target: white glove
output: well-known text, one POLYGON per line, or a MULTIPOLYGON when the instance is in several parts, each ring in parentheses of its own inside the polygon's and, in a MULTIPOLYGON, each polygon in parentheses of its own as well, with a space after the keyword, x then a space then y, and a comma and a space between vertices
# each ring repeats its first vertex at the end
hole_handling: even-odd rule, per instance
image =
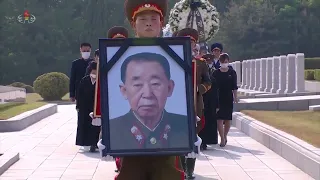
MULTIPOLYGON (((201 120, 197 115, 196 118, 197 122, 201 121, 201 120)), ((196 128, 198 124, 196 122, 196 128)))
POLYGON ((93 119, 92 120, 92 125, 95 126, 101 126, 101 119, 99 118, 95 118, 93 119))
POLYGON ((88 115, 93 119, 94 117, 93 116, 93 112, 92 112, 88 115))
POLYGON ((102 153, 102 152, 105 148, 105 145, 102 144, 102 139, 100 139, 97 144, 101 157, 103 161, 113 161, 113 157, 108 155, 107 156, 103 156, 102 153))
POLYGON ((192 152, 187 154, 186 158, 193 158, 193 159, 197 157, 200 153, 200 147, 202 143, 202 139, 197 135, 197 140, 194 144, 198 149, 198 153, 192 152))

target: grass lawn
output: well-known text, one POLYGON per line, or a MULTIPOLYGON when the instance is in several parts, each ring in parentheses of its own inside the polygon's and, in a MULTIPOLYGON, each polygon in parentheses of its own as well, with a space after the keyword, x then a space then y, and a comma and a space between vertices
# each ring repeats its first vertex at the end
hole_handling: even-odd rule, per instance
MULTIPOLYGON (((27 94, 26 101, 26 103, 12 102, 13 103, 0 104, 0 120, 4 120, 15 116, 27 111, 35 109, 40 107, 48 103, 48 102, 43 101, 43 100, 40 95, 39 95, 35 93, 29 93, 31 94, 27 94)), ((62 99, 63 101, 67 101, 69 97, 69 96, 67 93, 62 99)))
POLYGON ((320 148, 320 112, 304 111, 261 111, 245 110, 241 112, 262 122, 299 138, 315 146, 316 147, 320 148))

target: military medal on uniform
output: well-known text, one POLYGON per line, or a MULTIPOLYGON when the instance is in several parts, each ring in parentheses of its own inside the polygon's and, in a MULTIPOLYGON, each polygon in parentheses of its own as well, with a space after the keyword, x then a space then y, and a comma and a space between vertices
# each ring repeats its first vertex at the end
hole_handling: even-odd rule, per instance
POLYGON ((162 133, 160 134, 160 138, 162 143, 167 143, 168 141, 169 133, 171 129, 171 126, 168 124, 167 124, 164 129, 162 133))
POLYGON ((145 138, 141 131, 139 130, 137 126, 133 126, 131 129, 131 132, 134 137, 140 146, 142 146, 144 144, 145 138))

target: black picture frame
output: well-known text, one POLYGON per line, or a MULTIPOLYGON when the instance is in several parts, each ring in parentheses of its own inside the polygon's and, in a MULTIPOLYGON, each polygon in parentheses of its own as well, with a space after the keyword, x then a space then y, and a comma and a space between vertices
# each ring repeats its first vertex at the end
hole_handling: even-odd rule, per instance
POLYGON ((103 156, 110 155, 116 157, 143 155, 182 155, 192 152, 197 152, 197 148, 193 145, 196 140, 196 122, 195 117, 196 117, 194 105, 192 71, 192 65, 191 42, 189 37, 175 37, 173 38, 138 38, 116 39, 99 39, 100 58, 99 67, 99 73, 101 85, 101 91, 102 135, 102 142, 106 147, 103 151, 103 156), (159 46, 170 56, 174 59, 185 72, 186 97, 187 107, 188 130, 189 138, 188 147, 184 148, 156 149, 140 149, 112 150, 110 146, 110 133, 109 114, 108 83, 108 73, 123 54, 127 51, 130 46, 159 46), (184 61, 169 47, 172 45, 179 45, 183 46, 184 61), (121 47, 108 62, 107 60, 107 47, 121 47))

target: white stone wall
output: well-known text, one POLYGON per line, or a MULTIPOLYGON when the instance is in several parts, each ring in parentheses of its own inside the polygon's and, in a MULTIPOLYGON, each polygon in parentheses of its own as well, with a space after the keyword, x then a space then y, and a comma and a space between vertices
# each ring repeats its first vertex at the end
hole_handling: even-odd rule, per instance
POLYGON ((237 73, 240 78, 238 83, 241 84, 240 88, 253 91, 259 91, 267 93, 275 93, 279 94, 290 93, 294 93, 305 92, 304 67, 305 57, 303 53, 298 53, 296 54, 292 54, 256 59, 246 60, 242 61, 240 65, 237 65, 236 62, 232 63, 232 66, 236 69, 237 73))

